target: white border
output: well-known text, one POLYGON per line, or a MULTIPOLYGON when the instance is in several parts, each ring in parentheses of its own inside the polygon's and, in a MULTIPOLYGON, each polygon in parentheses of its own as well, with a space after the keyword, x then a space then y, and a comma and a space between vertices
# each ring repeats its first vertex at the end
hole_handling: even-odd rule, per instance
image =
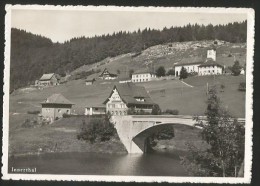
POLYGON ((204 8, 182 7, 127 7, 105 6, 68 6, 36 5, 6 5, 5 30, 5 59, 4 63, 5 67, 4 72, 4 93, 5 91, 3 102, 3 144, 2 149, 3 153, 2 160, 2 179, 7 180, 7 179, 20 180, 46 180, 81 181, 102 181, 125 182, 170 182, 181 183, 185 182, 196 183, 251 183, 252 153, 252 147, 253 123, 252 119, 253 115, 253 66, 254 44, 254 34, 255 14, 253 9, 245 8, 210 8, 202 7, 204 8), (9 92, 10 70, 10 45, 11 23, 11 11, 16 9, 53 10, 60 10, 73 11, 77 10, 100 11, 130 11, 163 12, 179 12, 216 13, 236 13, 240 14, 245 13, 247 14, 247 50, 246 87, 246 107, 245 154, 245 159, 244 178, 203 177, 187 177, 141 176, 116 176, 76 175, 62 175, 40 174, 12 174, 8 173, 8 159, 9 115, 9 92))

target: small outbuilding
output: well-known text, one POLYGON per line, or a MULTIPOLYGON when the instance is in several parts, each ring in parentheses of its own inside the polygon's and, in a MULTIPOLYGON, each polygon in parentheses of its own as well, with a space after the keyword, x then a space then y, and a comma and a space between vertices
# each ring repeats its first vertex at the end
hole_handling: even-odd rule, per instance
POLYGON ((93 79, 86 79, 85 81, 86 85, 90 85, 94 84, 95 80, 95 78, 91 78, 93 79))
POLYGON ((244 75, 245 73, 245 71, 243 67, 240 72, 241 75, 244 75))
POLYGON ((73 105, 75 104, 71 102, 62 95, 60 94, 53 94, 45 100, 46 101, 41 102, 42 108, 42 112, 41 114, 43 118, 48 120, 52 122, 53 121, 57 119, 62 118, 64 114, 66 114, 70 115, 71 113, 72 104, 73 105))

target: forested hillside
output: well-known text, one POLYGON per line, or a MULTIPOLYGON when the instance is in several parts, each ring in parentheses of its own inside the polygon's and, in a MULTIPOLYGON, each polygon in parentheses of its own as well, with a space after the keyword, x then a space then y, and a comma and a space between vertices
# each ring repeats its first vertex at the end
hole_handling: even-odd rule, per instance
POLYGON ((53 43, 50 39, 14 28, 12 29, 11 36, 11 74, 10 91, 31 84, 44 73, 50 73, 55 72, 64 75, 85 64, 92 64, 108 57, 113 57, 121 54, 130 53, 138 53, 147 48, 156 45, 171 42, 198 41, 203 40, 212 40, 216 39, 236 43, 246 42, 246 35, 247 25, 246 21, 241 23, 234 23, 226 25, 219 25, 215 26, 211 25, 206 26, 194 25, 189 25, 182 27, 177 27, 165 28, 162 30, 146 29, 133 32, 121 32, 89 38, 82 37, 78 38, 74 38, 64 43, 53 43))

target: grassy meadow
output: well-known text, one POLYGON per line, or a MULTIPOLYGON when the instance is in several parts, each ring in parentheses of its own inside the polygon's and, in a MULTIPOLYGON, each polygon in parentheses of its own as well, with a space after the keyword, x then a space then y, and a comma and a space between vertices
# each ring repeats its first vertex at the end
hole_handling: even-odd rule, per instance
POLYGON ((116 137, 108 141, 91 144, 85 141, 76 139, 79 132, 84 119, 87 124, 90 119, 86 116, 80 116, 78 117, 63 118, 49 125, 34 127, 36 128, 23 128, 19 126, 10 130, 9 145, 9 156, 43 153, 50 152, 88 152, 111 153, 127 153, 122 143, 116 137))

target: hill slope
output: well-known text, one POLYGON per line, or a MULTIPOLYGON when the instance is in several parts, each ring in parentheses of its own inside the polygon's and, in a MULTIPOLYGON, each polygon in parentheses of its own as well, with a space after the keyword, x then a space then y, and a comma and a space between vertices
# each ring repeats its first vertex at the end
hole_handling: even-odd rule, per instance
MULTIPOLYGON (((83 37, 79 38, 74 38, 64 43, 52 43, 49 39, 29 33, 13 28, 11 32, 11 81, 10 88, 11 90, 31 84, 44 73, 50 73, 55 72, 64 75, 85 64, 93 64, 107 58, 129 53, 137 53, 152 46, 168 43, 176 42, 209 40, 216 39, 223 40, 234 43, 245 42, 246 40, 246 22, 240 23, 231 23, 227 25, 208 26, 190 25, 182 27, 177 27, 165 28, 162 30, 145 29, 130 33, 122 32, 115 33, 111 35, 104 35, 91 38, 87 38, 83 37)), ((142 64, 147 63, 140 58, 142 64)), ((163 61, 164 56, 161 56, 163 61)))

